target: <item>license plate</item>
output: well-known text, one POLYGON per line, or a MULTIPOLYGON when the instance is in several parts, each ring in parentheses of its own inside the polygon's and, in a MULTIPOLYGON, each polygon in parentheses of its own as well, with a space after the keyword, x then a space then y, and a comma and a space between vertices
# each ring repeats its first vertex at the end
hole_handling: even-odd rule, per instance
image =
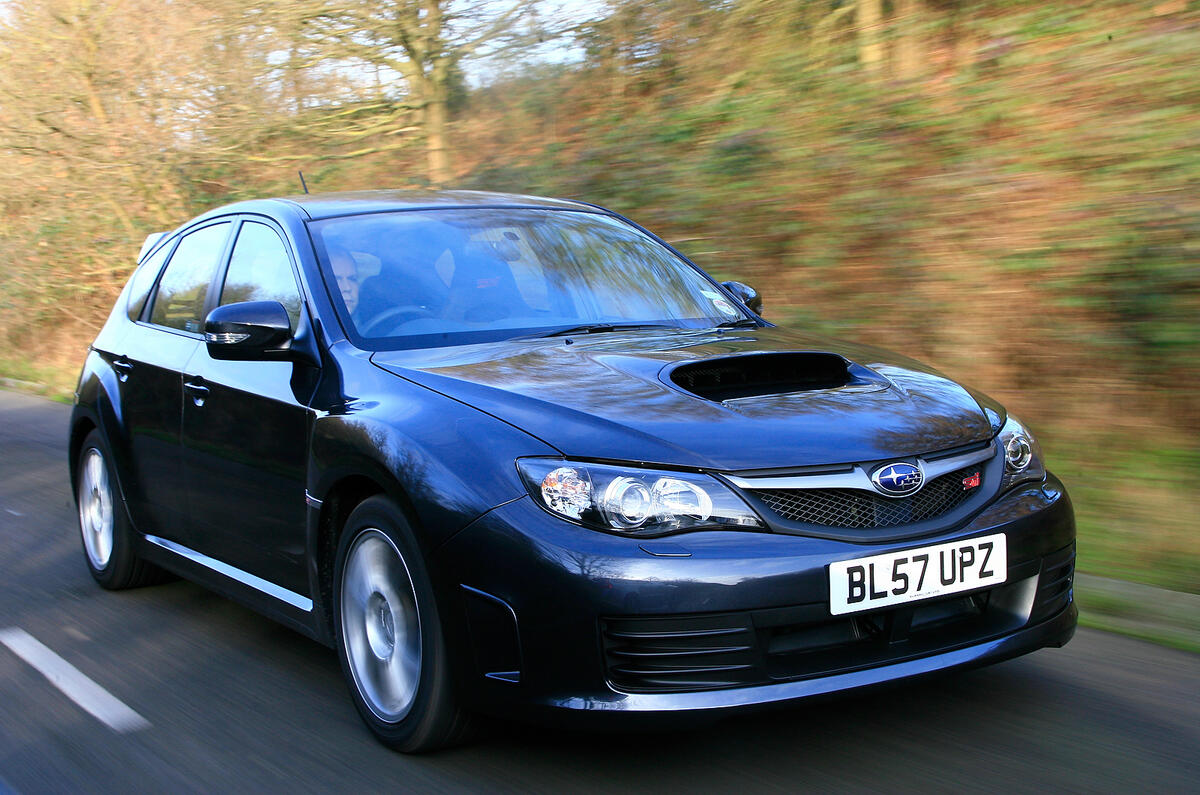
POLYGON ((865 611, 1000 584, 1007 580, 1006 535, 997 534, 988 536, 832 563, 829 568, 830 582, 830 611, 834 615, 865 611))

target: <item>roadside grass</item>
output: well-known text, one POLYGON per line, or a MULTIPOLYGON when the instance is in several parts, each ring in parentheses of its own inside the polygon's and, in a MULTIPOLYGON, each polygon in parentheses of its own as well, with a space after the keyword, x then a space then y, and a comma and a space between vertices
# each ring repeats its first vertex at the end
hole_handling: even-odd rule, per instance
MULTIPOLYGON (((1081 606, 1079 625, 1085 627, 1124 635, 1160 645, 1193 653, 1200 654, 1200 642, 1175 634, 1170 631, 1150 628, 1135 622, 1115 620, 1105 614, 1090 611, 1081 606)), ((1083 600, 1081 596, 1080 601, 1082 606, 1083 600)))
POLYGON ((1078 529, 1078 569, 1086 573, 1149 584, 1176 591, 1200 593, 1200 484, 1200 448, 1165 441, 1150 433, 1139 434, 1132 430, 1068 436, 1051 427, 1041 439, 1049 467, 1064 481, 1075 506, 1078 529))
POLYGON ((59 402, 72 403, 73 394, 77 373, 71 373, 61 366, 38 363, 28 358, 9 355, 0 355, 0 386, 40 395, 59 402))
POLYGON ((1080 611, 1081 626, 1119 633, 1194 653, 1200 653, 1200 595, 1166 591, 1134 583, 1082 574, 1075 579, 1075 598, 1080 611))

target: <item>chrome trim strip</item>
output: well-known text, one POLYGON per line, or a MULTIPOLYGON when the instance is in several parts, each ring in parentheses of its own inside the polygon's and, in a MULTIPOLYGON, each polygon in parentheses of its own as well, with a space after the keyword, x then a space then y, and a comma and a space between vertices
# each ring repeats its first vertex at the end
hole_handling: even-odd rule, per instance
POLYGON ((306 490, 305 493, 305 501, 309 508, 319 509, 323 506, 323 501, 314 497, 306 490))
POLYGON ((926 478, 931 479, 950 473, 958 469, 988 460, 996 455, 997 449, 995 442, 991 442, 985 449, 965 453, 955 457, 923 462, 926 478))
POLYGON ((874 491, 869 477, 861 466, 855 465, 852 472, 819 475, 749 478, 742 478, 726 474, 726 479, 740 488, 754 490, 779 489, 827 489, 832 488, 855 489, 874 491))
POLYGON ((311 612, 313 607, 312 600, 242 570, 171 541, 152 535, 146 535, 146 540, 160 547, 256 590, 306 612, 311 612))
MULTIPOLYGON (((854 465, 852 472, 793 476, 748 478, 731 475, 723 475, 727 480, 740 488, 754 490, 779 489, 857 489, 877 493, 866 470, 860 465, 854 465)), ((996 454, 996 446, 994 441, 985 448, 950 458, 928 461, 917 459, 925 474, 925 482, 970 465, 988 460, 996 454)))

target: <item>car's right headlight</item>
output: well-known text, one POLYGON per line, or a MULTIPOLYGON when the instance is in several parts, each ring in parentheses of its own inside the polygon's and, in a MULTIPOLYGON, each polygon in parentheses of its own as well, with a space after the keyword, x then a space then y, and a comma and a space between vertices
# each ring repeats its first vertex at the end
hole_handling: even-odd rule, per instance
POLYGON ((1005 459, 1005 466, 1001 490, 1005 491, 1023 482, 1044 480, 1046 474, 1040 447, 1034 437, 1017 418, 1010 414, 997 437, 1005 459))
POLYGON ((757 516, 737 494, 713 477, 703 474, 579 462, 556 458, 525 458, 517 460, 517 467, 530 493, 543 508, 566 520, 599 530, 626 536, 649 537, 687 530, 706 529, 761 529, 763 525, 757 516))

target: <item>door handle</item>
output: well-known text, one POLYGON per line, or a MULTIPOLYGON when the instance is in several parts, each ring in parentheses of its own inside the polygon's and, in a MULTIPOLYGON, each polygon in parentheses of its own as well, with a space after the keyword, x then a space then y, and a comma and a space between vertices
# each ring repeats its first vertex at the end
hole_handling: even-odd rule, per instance
POLYGON ((194 404, 198 407, 202 407, 210 390, 199 381, 197 382, 184 382, 184 389, 189 393, 194 404))
POLYGON ((116 372, 119 381, 125 382, 128 378, 133 369, 133 364, 122 357, 117 359, 112 362, 112 366, 116 372))

